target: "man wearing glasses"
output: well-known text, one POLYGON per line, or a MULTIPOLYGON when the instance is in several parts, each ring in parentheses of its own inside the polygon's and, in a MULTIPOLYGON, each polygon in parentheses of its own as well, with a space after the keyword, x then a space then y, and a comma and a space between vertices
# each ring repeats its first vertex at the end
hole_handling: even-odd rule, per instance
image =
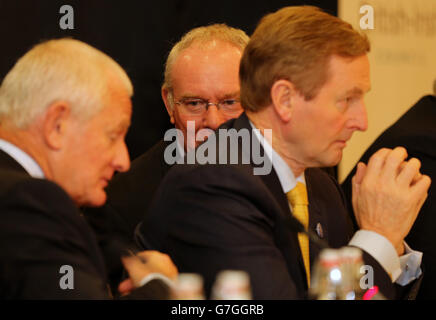
MULTIPOLYGON (((182 138, 177 141, 161 141, 133 162, 130 171, 117 175, 107 187, 108 201, 104 207, 87 211, 87 217, 99 236, 99 241, 106 254, 109 269, 117 270, 119 265, 118 258, 111 259, 111 243, 115 237, 119 240, 131 241, 136 226, 143 218, 158 186, 173 163, 166 163, 164 155, 166 150, 171 144, 177 157, 183 157, 184 153, 192 149, 228 119, 236 118, 243 112, 239 100, 239 80, 238 76, 240 59, 249 38, 242 30, 232 28, 222 24, 192 29, 172 49, 166 61, 164 80, 161 93, 171 121, 182 138), (201 139, 196 140, 195 134, 202 131, 201 139)), ((113 283, 119 283, 117 278, 113 283)))

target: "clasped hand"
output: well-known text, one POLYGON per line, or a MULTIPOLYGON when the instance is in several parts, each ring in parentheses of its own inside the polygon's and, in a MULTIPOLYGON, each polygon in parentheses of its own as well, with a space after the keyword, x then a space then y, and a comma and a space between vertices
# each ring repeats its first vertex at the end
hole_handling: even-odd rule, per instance
POLYGON ((123 264, 128 273, 130 278, 124 281, 120 284, 118 289, 122 295, 128 294, 130 292, 135 288, 139 287, 142 279, 153 273, 158 273, 166 277, 171 280, 176 280, 178 273, 177 267, 174 264, 169 256, 163 253, 157 251, 153 251, 145 251, 139 252, 136 256, 122 257, 123 264))
POLYGON ((405 148, 398 147, 392 150, 384 148, 376 152, 370 159, 367 165, 362 163, 358 164, 356 173, 352 180, 352 202, 357 221, 360 229, 374 231, 388 239, 395 248, 400 257, 404 252, 404 239, 409 232, 422 206, 426 200, 431 181, 429 177, 420 173, 421 162, 415 158, 406 161, 408 156, 405 148))

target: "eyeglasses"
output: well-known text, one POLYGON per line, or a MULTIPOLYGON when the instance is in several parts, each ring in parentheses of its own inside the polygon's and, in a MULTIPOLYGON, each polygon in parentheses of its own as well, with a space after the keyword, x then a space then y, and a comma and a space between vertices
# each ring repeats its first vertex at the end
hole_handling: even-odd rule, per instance
POLYGON ((238 114, 241 110, 240 104, 240 100, 236 99, 225 99, 216 103, 210 102, 202 99, 186 98, 175 102, 175 104, 181 105, 185 112, 189 113, 193 115, 202 115, 208 110, 209 106, 213 105, 223 112, 229 114, 238 114))

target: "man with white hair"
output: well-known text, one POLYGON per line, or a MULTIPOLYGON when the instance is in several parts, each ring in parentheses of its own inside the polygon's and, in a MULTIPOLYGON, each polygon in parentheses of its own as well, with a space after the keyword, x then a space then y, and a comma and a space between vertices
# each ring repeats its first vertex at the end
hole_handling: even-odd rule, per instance
POLYGON ((116 175, 107 188, 108 202, 104 207, 91 210, 87 217, 101 238, 102 247, 107 248, 111 238, 117 236, 126 239, 132 239, 135 228, 146 214, 157 188, 176 159, 182 160, 185 150, 191 150, 203 141, 195 135, 201 131, 207 136, 229 119, 236 118, 243 112, 239 100, 240 87, 238 75, 241 56, 249 38, 244 31, 230 27, 224 24, 216 24, 193 29, 187 33, 174 45, 167 58, 161 94, 172 124, 177 128, 182 139, 173 142, 161 140, 149 150, 132 162, 132 168, 127 172, 116 175), (165 157, 166 153, 171 155, 169 163, 165 157))
MULTIPOLYGON (((0 294, 1 298, 24 299, 103 299, 109 297, 103 260, 92 230, 78 210, 79 206, 100 206, 106 202, 106 194, 104 190, 115 171, 125 171, 129 169, 130 162, 124 138, 130 124, 132 85, 127 75, 119 65, 105 54, 80 41, 69 39, 60 39, 41 43, 25 54, 5 77, 0 88, 0 241, 2 249, 0 253, 0 294)), ((138 253, 147 259, 147 263, 142 263, 138 257, 123 258, 123 262, 131 278, 120 285, 120 291, 127 293, 137 286, 142 288, 131 292, 138 297, 163 297, 168 289, 155 273, 162 273, 171 278, 176 276, 177 270, 168 257, 157 252, 138 253)), ((120 244, 120 255, 125 248, 120 244)))

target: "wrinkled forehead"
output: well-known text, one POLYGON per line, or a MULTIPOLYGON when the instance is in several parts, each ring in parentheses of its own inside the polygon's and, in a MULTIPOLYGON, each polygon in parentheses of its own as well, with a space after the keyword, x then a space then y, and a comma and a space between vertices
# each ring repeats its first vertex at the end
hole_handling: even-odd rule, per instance
MULTIPOLYGON (((235 65, 239 65, 240 60, 242 55, 241 49, 230 43, 220 40, 213 40, 205 43, 199 42, 195 42, 185 49, 181 51, 175 62, 173 69, 174 74, 174 69, 177 65, 181 65, 194 63, 197 64, 202 63, 206 63, 215 64, 221 61, 235 65)), ((195 65, 191 66, 195 68, 195 65)))
POLYGON ((220 49, 188 48, 179 57, 173 67, 172 74, 172 83, 173 91, 176 95, 180 91, 185 91, 187 90, 192 92, 194 88, 200 90, 209 91, 213 91, 217 90, 224 94, 231 92, 239 91, 239 67, 241 56, 241 52, 231 45, 220 49))

